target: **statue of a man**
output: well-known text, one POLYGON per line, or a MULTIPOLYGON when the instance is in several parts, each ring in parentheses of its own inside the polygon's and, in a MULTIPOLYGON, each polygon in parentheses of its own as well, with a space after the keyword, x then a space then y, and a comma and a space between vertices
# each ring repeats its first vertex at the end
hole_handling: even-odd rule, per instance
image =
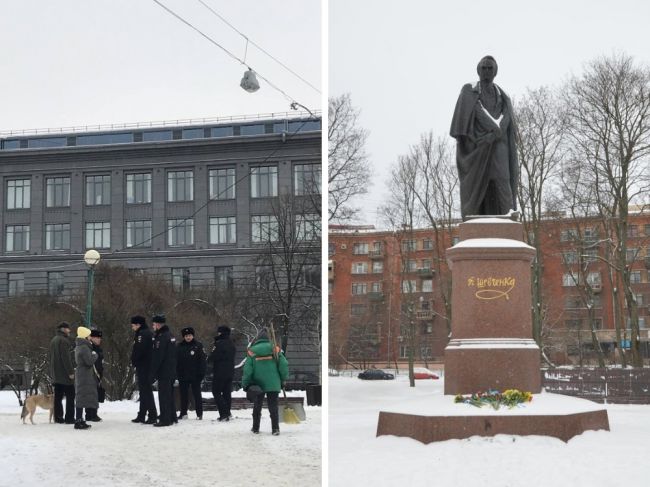
POLYGON ((480 60, 477 69, 479 80, 475 85, 469 84, 464 85, 458 99, 451 125, 450 135, 457 140, 457 167, 460 181, 461 203, 461 211, 463 219, 470 215, 505 215, 516 209, 518 166, 515 143, 516 129, 512 104, 505 92, 493 82, 498 70, 496 60, 491 56, 486 56, 480 60))

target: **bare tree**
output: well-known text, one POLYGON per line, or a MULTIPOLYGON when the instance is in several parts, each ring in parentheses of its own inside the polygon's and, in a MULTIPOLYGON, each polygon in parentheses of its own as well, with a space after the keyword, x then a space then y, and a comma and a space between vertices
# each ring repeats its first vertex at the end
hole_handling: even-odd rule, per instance
MULTIPOLYGON (((634 366, 641 366, 638 314, 638 309, 634 292, 631 286, 631 267, 626 261, 628 246, 628 221, 629 207, 649 190, 650 166, 648 162, 650 150, 650 70, 646 67, 638 67, 630 56, 624 55, 614 55, 597 59, 588 64, 582 77, 570 80, 565 91, 569 118, 569 133, 583 160, 588 163, 595 183, 593 190, 597 196, 601 220, 611 228, 611 240, 616 243, 612 248, 612 258, 610 262, 614 271, 614 304, 620 303, 617 294, 622 289, 630 324, 632 361, 634 366)), ((618 327, 623 318, 619 308, 616 318, 618 327)))
POLYGON ((371 175, 368 157, 364 148, 369 133, 358 125, 359 110, 354 108, 349 94, 329 98, 328 111, 328 208, 330 221, 347 221, 353 219, 360 210, 353 207, 351 201, 355 196, 366 193, 371 179, 371 175))
POLYGON ((541 332, 544 317, 543 312, 545 299, 542 279, 544 264, 544 255, 540 242, 543 215, 546 210, 550 192, 554 189, 560 164, 565 154, 564 142, 566 129, 566 117, 558 98, 547 87, 534 90, 528 90, 524 96, 515 102, 518 124, 517 151, 520 165, 518 198, 528 243, 536 249, 536 256, 533 262, 531 280, 533 337, 541 347, 541 332))

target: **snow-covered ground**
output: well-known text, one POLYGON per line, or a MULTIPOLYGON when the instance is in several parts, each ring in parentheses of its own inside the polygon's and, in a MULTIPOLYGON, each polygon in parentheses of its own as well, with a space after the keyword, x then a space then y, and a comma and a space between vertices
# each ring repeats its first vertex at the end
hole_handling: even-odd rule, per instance
MULTIPOLYGON (((448 487, 462 485, 488 485, 496 487, 547 487, 551 486, 592 487, 610 486, 644 487, 650 485, 650 476, 647 468, 650 432, 650 406, 632 405, 607 405, 611 431, 589 431, 566 442, 551 437, 498 435, 494 437, 474 437, 464 440, 452 440, 425 445, 412 439, 389 436, 376 437, 378 413, 382 410, 422 412, 428 399, 439 405, 444 401, 443 380, 416 380, 416 388, 409 388, 407 377, 400 375, 393 381, 365 381, 349 377, 329 377, 329 486, 365 485, 375 487, 402 485, 448 487)), ((477 411, 472 405, 445 405, 445 411, 432 410, 430 414, 448 414, 450 408, 456 407, 470 412, 477 411)))
POLYGON ((252 409, 233 411, 236 420, 226 423, 217 423, 218 412, 206 411, 202 421, 197 421, 192 411, 189 418, 172 427, 158 428, 129 422, 137 414, 137 403, 130 401, 111 402, 100 405, 99 415, 104 419, 99 423, 92 423, 92 428, 86 431, 74 430, 72 425, 48 424, 48 411, 39 409, 34 417, 35 425, 20 422, 21 409, 13 392, 1 391, 0 396, 0 486, 34 486, 63 487, 91 485, 95 487, 202 486, 315 486, 321 485, 321 407, 306 407, 307 420, 297 425, 280 423, 281 433, 279 437, 272 436, 268 412, 263 410, 260 435, 253 435, 250 431, 252 424, 252 409))

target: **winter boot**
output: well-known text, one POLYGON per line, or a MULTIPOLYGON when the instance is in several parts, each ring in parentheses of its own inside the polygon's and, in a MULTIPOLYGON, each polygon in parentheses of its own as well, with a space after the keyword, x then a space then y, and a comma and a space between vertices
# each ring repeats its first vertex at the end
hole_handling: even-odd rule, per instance
POLYGON ((83 430, 91 428, 91 425, 88 425, 85 421, 81 420, 77 420, 74 425, 74 429, 76 429, 83 430))
POLYGON ((279 436, 280 434, 280 430, 278 429, 273 429, 272 431, 272 435, 275 436, 279 436))

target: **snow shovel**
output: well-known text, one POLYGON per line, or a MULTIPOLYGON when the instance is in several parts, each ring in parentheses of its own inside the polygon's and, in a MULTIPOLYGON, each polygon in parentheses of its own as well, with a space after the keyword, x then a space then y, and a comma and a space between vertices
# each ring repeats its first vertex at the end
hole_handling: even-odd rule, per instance
POLYGON ((302 421, 306 420, 306 415, 302 404, 296 403, 289 403, 287 399, 286 393, 284 389, 282 389, 284 400, 280 400, 279 406, 278 407, 280 420, 287 424, 298 424, 302 421))

